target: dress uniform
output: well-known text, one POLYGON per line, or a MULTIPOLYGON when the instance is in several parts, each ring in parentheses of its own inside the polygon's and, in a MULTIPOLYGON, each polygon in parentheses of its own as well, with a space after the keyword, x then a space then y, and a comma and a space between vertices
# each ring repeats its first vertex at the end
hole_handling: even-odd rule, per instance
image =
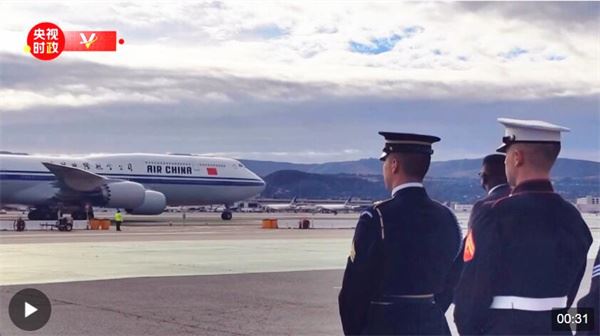
MULTIPOLYGON (((586 255, 592 240, 589 229, 576 208, 553 191, 550 180, 525 180, 515 187, 510 195, 491 203, 484 204, 479 216, 475 219, 465 241, 463 257, 464 267, 454 297, 455 306, 454 315, 459 334, 552 334, 551 309, 570 307, 576 295, 586 264, 586 255)), ((497 150, 501 152, 514 143, 560 143, 560 132, 567 129, 544 122, 498 119, 506 128, 506 135, 503 139, 504 144, 497 150)))
POLYGON ((589 330, 577 332, 577 335, 600 335, 600 250, 599 250, 596 257, 593 268, 592 273, 590 292, 579 300, 577 305, 578 309, 581 308, 592 308, 591 314, 594 314, 593 319, 594 321, 593 328, 589 330))
MULTIPOLYGON (((362 213, 356 228, 351 251, 347 264, 339 297, 339 305, 344 334, 450 334, 444 313, 436 303, 435 296, 445 291, 446 276, 459 248, 461 237, 456 217, 448 208, 430 199, 421 183, 412 182, 399 185, 392 190, 392 198, 375 204, 362 213)), ((431 144, 440 140, 436 137, 410 134, 382 133, 387 141, 381 159, 393 152, 413 152, 432 155, 431 144)))
POLYGON ((490 189, 487 195, 483 198, 477 201, 474 205, 472 209, 471 214, 469 218, 468 227, 470 228, 477 218, 483 214, 487 208, 497 200, 505 197, 509 195, 511 190, 508 184, 500 184, 490 189))
MULTIPOLYGON (((474 205, 471 212, 468 223, 468 230, 470 230, 473 224, 478 221, 477 219, 481 217, 490 209, 492 204, 499 199, 508 196, 510 192, 510 188, 508 184, 499 184, 489 190, 487 195, 483 198, 477 201, 474 205)), ((448 282, 448 287, 455 288, 458 281, 464 265, 463 257, 466 240, 466 238, 462 241, 460 253, 456 256, 447 280, 448 282)), ((438 297, 438 302, 443 309, 443 310, 447 310, 453 299, 453 291, 445 292, 443 296, 438 297)))

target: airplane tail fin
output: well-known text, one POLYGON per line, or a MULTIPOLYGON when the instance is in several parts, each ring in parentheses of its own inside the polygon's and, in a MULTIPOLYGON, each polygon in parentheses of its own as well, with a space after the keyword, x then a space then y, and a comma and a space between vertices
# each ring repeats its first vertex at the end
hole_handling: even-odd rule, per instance
POLYGON ((297 199, 297 197, 295 197, 291 200, 290 205, 291 205, 295 204, 297 199))
POLYGON ((353 197, 352 195, 351 197, 349 197, 346 201, 344 205, 349 205, 353 197))

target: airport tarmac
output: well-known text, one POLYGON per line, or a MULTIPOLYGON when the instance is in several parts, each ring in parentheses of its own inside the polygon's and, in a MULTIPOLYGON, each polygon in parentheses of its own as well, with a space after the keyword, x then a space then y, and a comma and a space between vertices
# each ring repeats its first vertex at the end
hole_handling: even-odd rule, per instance
MULTIPOLYGON (((0 254, 4 260, 0 264, 0 334, 81 335, 160 335, 168 334, 235 335, 337 335, 342 333, 338 315, 337 297, 354 230, 332 228, 308 230, 287 229, 269 230, 260 228, 261 219, 267 217, 294 220, 305 218, 304 214, 236 214, 232 222, 222 222, 217 214, 188 214, 184 222, 179 214, 166 214, 161 216, 128 218, 122 232, 77 230, 70 232, 47 231, 0 232, 0 254), (5 307, 16 292, 30 286, 44 292, 52 302, 52 317, 46 326, 36 332, 21 331, 12 324, 5 307)), ((591 267, 600 239, 600 216, 585 216, 594 234, 594 243, 588 255, 588 266, 578 297, 588 292, 591 267)), ((329 227, 346 227, 345 221, 356 221, 357 214, 314 215, 313 220, 330 221, 329 227)), ((469 213, 459 213, 458 217, 464 227, 469 213)))

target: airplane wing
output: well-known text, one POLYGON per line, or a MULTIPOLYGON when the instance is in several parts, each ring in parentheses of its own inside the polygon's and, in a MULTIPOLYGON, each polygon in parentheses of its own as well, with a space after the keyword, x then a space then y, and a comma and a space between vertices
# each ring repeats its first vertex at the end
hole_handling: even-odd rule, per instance
POLYGON ((42 162, 43 165, 68 187, 76 191, 83 192, 89 192, 97 189, 107 182, 107 179, 99 175, 77 168, 65 166, 47 162, 42 162))

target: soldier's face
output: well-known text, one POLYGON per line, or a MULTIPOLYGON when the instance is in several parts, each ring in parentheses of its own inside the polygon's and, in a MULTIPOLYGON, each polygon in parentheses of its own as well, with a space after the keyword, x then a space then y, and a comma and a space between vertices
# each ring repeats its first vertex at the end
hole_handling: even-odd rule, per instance
POLYGON ((487 182, 488 170, 486 165, 483 165, 480 170, 479 174, 478 174, 480 178, 480 182, 483 189, 487 191, 487 187, 486 186, 487 182))

